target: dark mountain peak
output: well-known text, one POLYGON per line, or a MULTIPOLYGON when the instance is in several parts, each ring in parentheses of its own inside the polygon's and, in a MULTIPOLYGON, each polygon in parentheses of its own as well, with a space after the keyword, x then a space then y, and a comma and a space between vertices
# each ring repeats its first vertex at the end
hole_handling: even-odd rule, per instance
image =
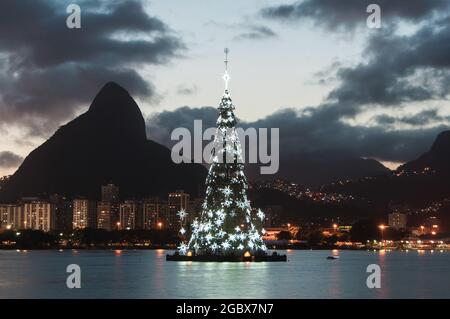
POLYGON ((128 113, 132 114, 137 117, 143 118, 138 106, 127 90, 118 84, 114 82, 109 82, 104 85, 95 97, 89 109, 89 113, 99 113, 102 115, 107 115, 111 113, 119 113, 124 114, 128 113))
POLYGON ((130 102, 128 103, 134 102, 133 98, 130 95, 127 90, 115 82, 108 82, 103 86, 97 94, 93 101, 89 110, 92 111, 103 110, 103 108, 108 108, 112 106, 116 107, 121 106, 118 104, 112 104, 112 99, 116 99, 123 102, 130 102))
POLYGON ((437 137, 432 146, 431 151, 433 153, 437 155, 442 155, 446 157, 450 157, 450 129, 449 131, 445 131, 440 133, 437 137))
POLYGON ((432 168, 430 169, 438 171, 441 173, 450 174, 450 131, 443 131, 438 135, 429 151, 423 154, 417 159, 409 162, 400 167, 399 170, 403 170, 416 172, 422 170, 432 168))
POLYGON ((97 123, 90 126, 94 129, 99 130, 101 129, 105 132, 109 132, 114 131, 135 140, 146 141, 146 136, 145 121, 138 106, 127 90, 126 90, 118 84, 114 82, 107 82, 95 97, 86 115, 97 123))
POLYGON ((102 90, 105 89, 117 89, 121 90, 125 92, 127 92, 126 89, 125 89, 116 82, 112 81, 110 81, 106 83, 102 89, 102 90))

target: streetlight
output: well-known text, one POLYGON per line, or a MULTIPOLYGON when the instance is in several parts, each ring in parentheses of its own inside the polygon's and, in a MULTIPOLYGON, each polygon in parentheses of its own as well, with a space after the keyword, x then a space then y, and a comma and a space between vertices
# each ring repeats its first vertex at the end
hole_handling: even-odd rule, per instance
POLYGON ((379 227, 381 231, 381 241, 383 245, 384 239, 384 230, 386 227, 386 226, 382 224, 382 225, 379 226, 379 227))
POLYGON ((420 227, 422 235, 424 234, 424 232, 425 226, 421 225, 420 227))
POLYGON ((116 225, 117 225, 117 229, 121 229, 120 228, 121 223, 119 222, 117 222, 116 225))
POLYGON ((332 226, 335 233, 337 232, 338 225, 337 224, 333 224, 332 226))
POLYGON ((158 225, 159 230, 160 228, 161 230, 163 225, 162 222, 158 222, 157 227, 158 225))

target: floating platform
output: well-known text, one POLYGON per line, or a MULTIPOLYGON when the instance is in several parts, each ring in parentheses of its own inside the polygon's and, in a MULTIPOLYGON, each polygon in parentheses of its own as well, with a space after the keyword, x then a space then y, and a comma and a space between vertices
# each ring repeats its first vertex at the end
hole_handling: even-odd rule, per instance
POLYGON ((193 255, 191 256, 175 254, 171 255, 167 254, 166 257, 166 261, 184 261, 207 262, 287 262, 287 256, 285 255, 273 254, 275 255, 266 255, 244 256, 232 256, 210 255, 193 255))

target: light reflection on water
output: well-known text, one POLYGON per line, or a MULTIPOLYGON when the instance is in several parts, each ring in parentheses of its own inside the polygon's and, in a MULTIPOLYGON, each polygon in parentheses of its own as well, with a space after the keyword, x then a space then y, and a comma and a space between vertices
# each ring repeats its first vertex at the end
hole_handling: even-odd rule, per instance
POLYGON ((327 251, 286 251, 289 261, 285 263, 223 263, 169 262, 165 261, 165 255, 170 252, 164 250, 144 251, 82 251, 63 250, 65 251, 0 251, 0 298, 450 298, 449 286, 450 252, 436 253, 411 251, 407 252, 391 251, 339 251, 339 260, 327 260, 326 257, 337 252, 327 251), (67 274, 66 266, 73 263, 80 264, 82 271, 82 289, 67 289, 65 283, 67 274), (381 268, 382 289, 368 289, 366 285, 366 269, 369 264, 378 264, 381 268))

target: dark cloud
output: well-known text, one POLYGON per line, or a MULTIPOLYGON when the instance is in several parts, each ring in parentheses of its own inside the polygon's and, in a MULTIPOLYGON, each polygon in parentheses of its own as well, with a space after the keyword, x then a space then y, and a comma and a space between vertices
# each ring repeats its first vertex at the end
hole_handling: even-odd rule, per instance
POLYGON ((190 86, 184 85, 179 85, 177 88, 177 94, 184 95, 192 95, 196 93, 197 93, 198 89, 199 88, 195 85, 190 86))
MULTIPOLYGON (((450 42, 450 18, 448 18, 450 2, 443 0, 432 0, 428 1, 416 0, 405 1, 397 0, 382 0, 375 2, 381 6, 383 21, 388 20, 388 26, 369 34, 363 56, 363 62, 349 67, 339 65, 325 73, 319 73, 320 83, 326 83, 338 81, 338 85, 329 94, 324 104, 317 108, 316 113, 326 119, 335 119, 352 118, 375 105, 387 108, 403 108, 414 102, 423 102, 447 99, 450 89, 450 46, 444 44, 450 42), (414 34, 400 36, 394 23, 401 20, 418 23, 426 20, 414 34)), ((333 30, 341 28, 349 29, 359 25, 365 25, 367 15, 366 7, 374 1, 358 0, 337 1, 331 0, 305 0, 286 5, 281 5, 264 9, 262 13, 267 17, 289 20, 313 19, 316 23, 333 30)))
POLYGON ((22 162, 23 158, 11 152, 7 151, 1 151, 0 154, 0 168, 7 168, 7 169, 16 167, 22 162))
POLYGON ((21 1, 5 0, 0 2, 0 82, 2 89, 0 96, 0 125, 19 123, 27 127, 33 135, 48 134, 63 120, 71 118, 79 106, 90 102, 97 91, 108 81, 115 81, 127 88, 133 96, 152 98, 155 92, 152 84, 143 79, 135 70, 143 64, 162 64, 176 56, 184 47, 182 43, 160 19, 150 16, 144 11, 141 1, 77 1, 81 8, 81 29, 68 29, 66 25, 68 1, 25 0, 21 1))
POLYGON ((256 24, 249 21, 247 17, 246 20, 242 22, 238 23, 220 23, 216 21, 209 21, 203 25, 206 26, 229 30, 231 29, 236 30, 237 35, 233 39, 237 41, 244 40, 263 40, 273 38, 278 38, 278 34, 273 30, 267 26, 260 24, 256 24))
MULTIPOLYGON (((386 126, 380 125, 374 127, 354 126, 346 124, 332 116, 328 118, 326 112, 319 108, 314 108, 300 112, 294 109, 284 109, 256 122, 240 122, 237 126, 245 128, 251 127, 260 128, 280 128, 280 155, 282 159, 295 155, 311 153, 326 150, 336 150, 343 151, 349 154, 389 161, 404 162, 415 158, 430 147, 432 142, 439 132, 450 128, 447 124, 425 129, 419 127, 406 130, 386 130, 386 126)), ((193 126, 194 120, 202 120, 204 129, 211 127, 215 127, 215 123, 218 116, 217 109, 212 107, 195 108, 183 107, 171 112, 167 111, 156 114, 148 119, 147 131, 150 138, 170 147, 176 142, 170 140, 170 134, 176 127, 184 127, 193 132, 193 126)))
POLYGON ((236 35, 235 39, 240 40, 259 40, 271 38, 276 38, 278 37, 277 33, 273 31, 273 30, 266 26, 260 25, 247 25, 244 27, 248 30, 246 30, 237 36, 236 35))
POLYGON ((413 126, 425 126, 431 124, 435 124, 438 122, 444 122, 442 123, 450 122, 450 116, 445 116, 439 115, 438 109, 431 109, 429 110, 425 110, 413 115, 403 116, 392 116, 385 114, 377 116, 374 119, 377 124, 385 126, 392 126, 398 124, 405 124, 413 126))
POLYGON ((449 1, 445 0, 380 0, 376 1, 370 0, 347 0, 343 1, 329 0, 306 0, 264 8, 261 12, 264 17, 284 21, 301 21, 307 19, 312 19, 316 25, 322 26, 330 30, 348 29, 352 29, 359 26, 366 26, 366 20, 368 16, 366 10, 368 5, 374 3, 378 4, 381 8, 383 22, 397 20, 401 19, 416 22, 428 17, 434 13, 441 11, 445 11, 449 6, 449 1))
POLYGON ((352 154, 364 157, 373 158, 389 161, 405 161, 413 159, 430 147, 431 143, 439 132, 449 128, 448 125, 435 126, 429 129, 417 128, 406 130, 386 130, 386 127, 380 126, 368 127, 359 125, 353 126, 343 122, 323 109, 323 106, 300 113, 292 109, 283 110, 256 122, 247 124, 257 127, 280 127, 280 152, 286 156, 297 153, 304 153, 326 150, 345 150, 352 154))
POLYGON ((170 139, 171 132, 176 128, 181 127, 186 128, 193 132, 194 120, 198 119, 203 121, 203 127, 206 128, 215 126, 218 115, 216 108, 210 107, 191 108, 187 106, 183 106, 173 111, 165 111, 154 114, 147 119, 147 133, 148 137, 165 145, 172 146, 173 142, 170 139))
POLYGON ((337 71, 337 77, 340 83, 328 96, 329 101, 338 104, 341 114, 347 116, 353 116, 370 106, 374 104, 389 107, 401 107, 410 102, 421 102, 431 100, 446 99, 450 91, 450 47, 442 43, 450 43, 450 25, 445 18, 431 22, 410 36, 403 36, 392 34, 387 30, 371 37, 365 51, 366 62, 361 63, 353 67, 341 68, 337 71))

